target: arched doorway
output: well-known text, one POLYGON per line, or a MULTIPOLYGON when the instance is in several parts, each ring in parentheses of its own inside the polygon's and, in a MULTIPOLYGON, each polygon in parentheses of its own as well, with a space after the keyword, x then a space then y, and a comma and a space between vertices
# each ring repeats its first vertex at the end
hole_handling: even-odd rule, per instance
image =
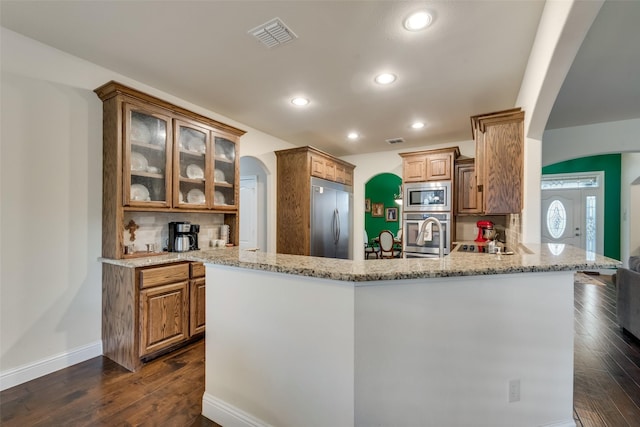
POLYGON ((402 221, 401 214, 401 205, 397 203, 395 197, 401 193, 400 188, 402 184, 402 179, 397 175, 390 173, 382 173, 372 177, 365 185, 365 216, 364 221, 365 235, 364 239, 370 242, 383 230, 390 230, 395 236, 401 228, 402 221))
POLYGON ((267 251, 267 169, 263 162, 256 158, 251 156, 240 157, 240 247, 247 248, 258 248, 263 251, 267 251))

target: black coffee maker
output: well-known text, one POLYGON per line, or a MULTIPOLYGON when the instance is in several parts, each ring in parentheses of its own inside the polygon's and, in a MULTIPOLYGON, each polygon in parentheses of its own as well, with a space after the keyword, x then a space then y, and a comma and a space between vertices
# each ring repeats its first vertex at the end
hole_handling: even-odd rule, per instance
POLYGON ((191 242, 190 250, 199 250, 198 239, 198 234, 200 230, 200 225, 198 224, 191 224, 190 226, 190 230, 189 235, 192 237, 191 242))
POLYGON ((186 246, 183 246, 182 243, 188 241, 189 246, 188 250, 199 250, 198 241, 198 235, 200 228, 200 224, 192 224, 188 221, 178 221, 176 222, 169 222, 168 226, 169 228, 169 236, 167 246, 167 250, 170 252, 182 252, 187 250, 186 246), (181 240, 180 237, 186 237, 187 240, 181 240), (181 246, 176 246, 178 242, 181 246))
MULTIPOLYGON (((176 222, 169 222, 168 226, 169 230, 169 236, 167 244, 167 250, 170 252, 180 252, 186 249, 178 248, 176 246, 176 238, 184 236, 189 236, 191 233, 191 226, 190 222, 186 221, 180 221, 176 222)), ((191 243, 194 240, 190 239, 191 243)))

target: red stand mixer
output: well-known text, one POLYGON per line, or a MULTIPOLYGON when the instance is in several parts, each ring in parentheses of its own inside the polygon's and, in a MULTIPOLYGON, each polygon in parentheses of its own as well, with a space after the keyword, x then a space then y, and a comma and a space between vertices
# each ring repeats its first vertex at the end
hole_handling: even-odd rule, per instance
POLYGON ((493 239, 495 237, 494 224, 493 222, 486 220, 477 221, 476 225, 478 229, 478 235, 475 240, 475 242, 486 242, 493 239))

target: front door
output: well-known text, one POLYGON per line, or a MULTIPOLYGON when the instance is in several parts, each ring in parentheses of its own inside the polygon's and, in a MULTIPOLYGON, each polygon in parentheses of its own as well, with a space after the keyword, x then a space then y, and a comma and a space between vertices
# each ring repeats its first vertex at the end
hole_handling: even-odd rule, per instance
POLYGON ((547 190, 542 192, 542 243, 563 243, 578 247, 584 248, 584 240, 582 235, 581 212, 581 196, 579 190, 547 190))
POLYGON ((604 201, 603 173, 597 171, 572 174, 543 175, 541 206, 541 220, 542 230, 541 239, 542 243, 566 244, 581 248, 592 254, 597 253, 602 254, 604 247, 604 201))

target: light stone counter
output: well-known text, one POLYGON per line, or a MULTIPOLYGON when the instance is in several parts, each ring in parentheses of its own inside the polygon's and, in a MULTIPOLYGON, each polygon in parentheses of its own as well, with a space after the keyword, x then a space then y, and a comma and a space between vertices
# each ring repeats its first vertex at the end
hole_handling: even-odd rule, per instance
POLYGON ((466 253, 454 251, 444 258, 381 259, 363 260, 346 260, 279 254, 249 251, 236 248, 225 248, 169 254, 144 258, 116 260, 101 258, 102 262, 134 268, 184 261, 197 261, 213 264, 240 267, 250 269, 353 282, 364 282, 444 277, 560 271, 607 269, 621 266, 620 261, 594 254, 589 255, 583 250, 570 246, 540 244, 536 245, 528 244, 526 248, 522 247, 514 255, 496 255, 480 253, 466 253))

